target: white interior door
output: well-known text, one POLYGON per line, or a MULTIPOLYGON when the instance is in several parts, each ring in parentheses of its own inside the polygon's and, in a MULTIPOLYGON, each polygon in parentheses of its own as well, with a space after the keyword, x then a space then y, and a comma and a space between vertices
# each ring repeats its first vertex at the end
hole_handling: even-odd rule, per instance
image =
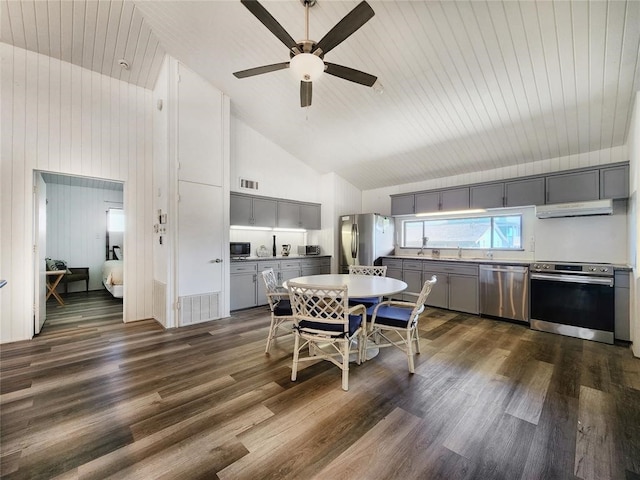
POLYGON ((34 270, 35 286, 34 291, 35 295, 34 302, 35 307, 34 316, 34 334, 39 334, 46 319, 46 267, 45 263, 46 251, 46 185, 40 172, 35 172, 34 185, 34 204, 35 208, 34 215, 35 224, 34 233, 34 270))
MULTIPOLYGON (((223 287, 223 252, 222 248, 223 240, 223 220, 222 211, 223 193, 221 187, 183 181, 179 181, 178 226, 178 297, 184 297, 198 295, 216 295, 222 299, 223 287)), ((215 318, 220 316, 219 311, 215 318)))

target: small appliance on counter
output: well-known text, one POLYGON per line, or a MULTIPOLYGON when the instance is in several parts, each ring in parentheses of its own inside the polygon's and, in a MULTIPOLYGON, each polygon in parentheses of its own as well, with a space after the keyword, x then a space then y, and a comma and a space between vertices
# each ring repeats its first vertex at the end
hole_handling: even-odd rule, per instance
POLYGON ((251 246, 250 242, 230 242, 230 257, 233 259, 245 259, 250 256, 250 250, 251 246))
POLYGON ((321 254, 321 250, 319 245, 306 245, 302 246, 297 246, 297 251, 298 255, 308 255, 306 256, 315 255, 319 255, 321 254))

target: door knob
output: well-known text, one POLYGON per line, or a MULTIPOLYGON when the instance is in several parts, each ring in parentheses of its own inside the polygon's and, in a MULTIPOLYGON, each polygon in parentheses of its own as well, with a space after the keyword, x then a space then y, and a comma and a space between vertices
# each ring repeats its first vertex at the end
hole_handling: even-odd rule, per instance
POLYGON ((219 258, 217 258, 212 262, 217 263, 222 263, 223 260, 219 258))

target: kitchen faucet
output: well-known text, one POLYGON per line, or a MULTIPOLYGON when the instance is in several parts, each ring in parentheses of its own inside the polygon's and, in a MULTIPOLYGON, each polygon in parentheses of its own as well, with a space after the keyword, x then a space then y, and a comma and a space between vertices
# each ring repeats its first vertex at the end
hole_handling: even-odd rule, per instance
POLYGON ((424 236, 422 238, 422 245, 419 252, 418 251, 417 255, 424 255, 424 249, 426 246, 429 239, 428 237, 424 236))

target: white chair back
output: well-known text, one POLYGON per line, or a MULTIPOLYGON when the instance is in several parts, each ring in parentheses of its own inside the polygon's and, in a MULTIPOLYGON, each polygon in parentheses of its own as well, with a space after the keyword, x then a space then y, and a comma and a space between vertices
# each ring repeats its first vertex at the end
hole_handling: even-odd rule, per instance
POLYGON ((363 275, 378 276, 386 277, 387 270, 387 266, 373 266, 353 265, 349 265, 349 274, 359 275, 363 275))

